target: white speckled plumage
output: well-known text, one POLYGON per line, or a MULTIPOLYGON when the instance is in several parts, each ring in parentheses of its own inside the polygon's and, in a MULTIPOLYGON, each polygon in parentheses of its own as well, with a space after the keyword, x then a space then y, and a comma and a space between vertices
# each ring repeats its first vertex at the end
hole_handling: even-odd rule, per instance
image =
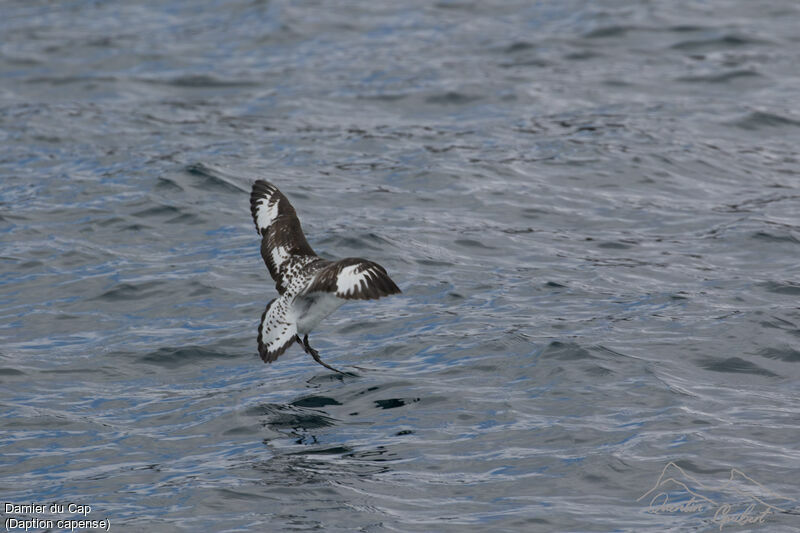
POLYGON ((259 354, 265 362, 272 362, 294 342, 299 342, 320 364, 333 369, 320 360, 316 351, 308 345, 307 336, 323 319, 351 299, 374 299, 401 292, 382 267, 374 262, 358 258, 349 258, 334 262, 318 258, 306 240, 295 212, 288 200, 275 186, 263 180, 255 181, 251 195, 251 213, 258 232, 262 237, 261 253, 280 295, 269 303, 262 316, 258 332, 258 344, 259 354), (301 342, 299 335, 306 336, 301 342))

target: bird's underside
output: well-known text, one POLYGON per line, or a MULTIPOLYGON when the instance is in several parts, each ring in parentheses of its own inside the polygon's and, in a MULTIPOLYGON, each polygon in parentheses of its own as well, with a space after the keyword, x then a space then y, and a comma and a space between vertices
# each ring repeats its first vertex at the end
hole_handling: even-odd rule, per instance
POLYGON ((288 200, 274 185, 259 179, 253 186, 251 197, 251 211, 257 231, 262 237, 261 254, 274 281, 279 295, 268 304, 261 319, 258 334, 258 350, 263 362, 270 363, 277 359, 292 343, 297 342, 320 364, 331 370, 339 371, 323 362, 316 351, 308 344, 308 335, 323 319, 349 300, 360 299, 374 299, 401 292, 382 266, 364 259, 349 258, 338 261, 328 261, 317 256, 307 242, 294 209, 288 200))

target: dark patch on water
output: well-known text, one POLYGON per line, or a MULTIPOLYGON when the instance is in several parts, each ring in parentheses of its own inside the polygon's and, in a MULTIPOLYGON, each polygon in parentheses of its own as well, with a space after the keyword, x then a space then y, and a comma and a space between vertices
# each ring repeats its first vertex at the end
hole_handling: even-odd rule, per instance
POLYGON ((391 461, 396 454, 391 453, 383 446, 378 446, 372 450, 365 450, 355 451, 346 455, 345 457, 357 460, 375 462, 382 462, 391 461))
POLYGON ((691 83, 704 83, 727 84, 735 81, 741 79, 758 78, 763 76, 759 72, 751 70, 733 70, 727 72, 686 76, 681 76, 675 79, 677 81, 691 83))
POLYGON ((144 363, 156 365, 172 369, 187 365, 193 365, 205 360, 214 359, 223 359, 230 358, 230 355, 203 347, 193 346, 185 347, 164 347, 137 359, 144 363))
POLYGON ((630 31, 636 31, 638 28, 631 26, 606 26, 595 29, 584 34, 584 38, 592 39, 616 37, 621 37, 630 31))
POLYGON ((764 357, 789 362, 800 362, 800 350, 789 347, 778 348, 772 347, 768 347, 759 351, 758 354, 764 357))
POLYGON ((800 282, 794 282, 788 281, 784 282, 772 281, 761 283, 762 287, 768 291, 773 293, 785 295, 800 295, 800 282))
POLYGON ((214 191, 225 192, 249 192, 248 190, 230 181, 221 171, 203 163, 194 163, 186 166, 186 172, 201 179, 198 184, 201 189, 210 193, 214 191))
POLYGON ((800 239, 799 239, 793 235, 789 234, 780 235, 764 231, 760 231, 753 234, 753 238, 758 239, 763 241, 781 243, 791 243, 795 244, 800 243, 800 239))
POLYGON ((346 454, 351 451, 351 448, 343 446, 333 446, 335 447, 323 448, 318 448, 308 449, 288 454, 289 455, 341 455, 346 454))
POLYGON ((597 244, 597 248, 610 249, 629 249, 633 247, 633 245, 628 243, 622 242, 602 242, 597 244))
POLYGON ((594 357, 589 351, 574 343, 568 343, 557 341, 553 341, 542 350, 540 357, 544 359, 572 360, 593 359, 594 357))
POLYGON ((321 396, 308 396, 291 402, 291 405, 298 407, 319 408, 331 405, 343 405, 339 402, 332 398, 321 396))
MULTIPOLYGON (((750 37, 732 34, 724 35, 707 39, 689 40, 678 42, 670 47, 674 49, 694 52, 727 49, 764 44, 768 42, 758 38, 750 37)), ((691 27, 689 31, 699 31, 691 27)), ((682 29, 678 31, 687 31, 682 29)))
POLYGON ((281 432, 290 431, 305 431, 314 430, 331 426, 335 424, 336 420, 318 411, 312 409, 298 408, 287 405, 265 405, 260 408, 260 414, 263 418, 262 425, 281 432))
POLYGON ((479 96, 464 94, 459 92, 451 91, 446 93, 427 97, 425 101, 429 104, 448 105, 463 105, 471 103, 480 99, 479 96))
POLYGON ((530 42, 524 41, 517 41, 505 47, 502 51, 505 53, 512 54, 524 51, 527 51, 536 48, 536 45, 530 42))
POLYGON ((752 111, 745 116, 733 122, 734 125, 743 129, 748 130, 755 131, 767 128, 796 128, 800 127, 800 119, 794 118, 789 116, 776 114, 762 111, 752 111))
POLYGON ((94 298, 98 300, 104 300, 112 302, 134 300, 139 300, 152 297, 159 292, 166 284, 159 281, 148 281, 150 282, 132 283, 122 283, 94 298))
POLYGON ((209 75, 187 75, 165 80, 149 80, 155 83, 166 83, 177 87, 194 88, 229 88, 256 87, 260 85, 259 83, 247 80, 223 79, 209 75))
POLYGON ((745 360, 739 357, 731 357, 723 359, 717 359, 707 358, 697 361, 702 368, 716 372, 731 373, 742 373, 772 377, 778 377, 775 373, 761 367, 753 362, 745 360))
POLYGON ((132 216, 143 218, 170 216, 175 216, 181 214, 181 210, 175 206, 165 205, 160 205, 132 213, 132 216))
MULTIPOLYGON (((378 407, 382 409, 392 409, 405 406, 408 402, 404 399, 394 398, 392 399, 377 400, 373 403, 378 407)), ((419 399, 415 399, 414 401, 419 401, 419 399)))

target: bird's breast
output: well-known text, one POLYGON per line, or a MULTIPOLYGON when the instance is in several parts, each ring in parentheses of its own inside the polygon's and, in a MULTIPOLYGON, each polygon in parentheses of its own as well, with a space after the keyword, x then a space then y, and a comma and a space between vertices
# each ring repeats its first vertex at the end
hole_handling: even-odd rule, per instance
POLYGON ((345 300, 337 297, 331 293, 317 292, 296 297, 293 305, 295 313, 297 317, 297 327, 298 333, 304 335, 309 333, 325 318, 345 303, 345 300))

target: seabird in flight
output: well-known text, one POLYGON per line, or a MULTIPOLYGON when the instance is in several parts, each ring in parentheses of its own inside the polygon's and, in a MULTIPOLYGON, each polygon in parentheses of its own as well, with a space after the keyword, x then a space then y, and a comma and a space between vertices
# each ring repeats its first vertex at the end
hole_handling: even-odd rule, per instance
POLYGON ((262 238, 261 254, 280 295, 268 303, 262 316, 258 331, 258 352, 265 364, 273 362, 295 341, 321 365, 331 370, 342 373, 321 360, 318 351, 309 346, 308 335, 322 320, 349 300, 369 300, 401 292, 382 266, 364 259, 353 258, 331 261, 318 257, 307 242, 295 211, 287 198, 272 184, 263 180, 254 182, 251 194, 251 212, 257 231, 262 238))

